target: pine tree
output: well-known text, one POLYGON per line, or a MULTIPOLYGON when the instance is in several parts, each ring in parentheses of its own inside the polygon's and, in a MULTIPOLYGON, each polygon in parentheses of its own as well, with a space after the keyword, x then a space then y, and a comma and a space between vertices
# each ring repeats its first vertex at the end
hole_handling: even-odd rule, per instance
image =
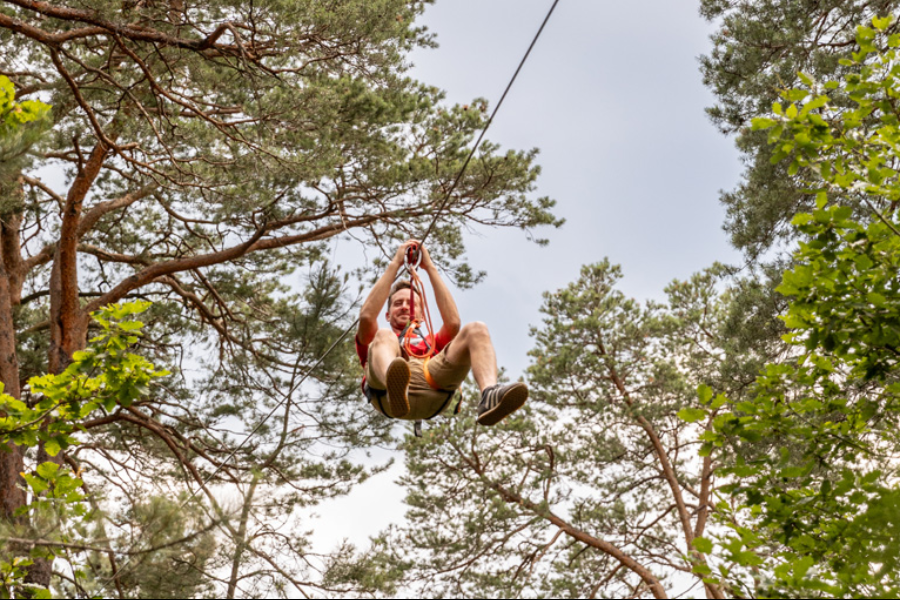
MULTIPOLYGON (((62 371, 90 336, 90 312, 128 297, 153 300, 142 351, 175 374, 164 384, 145 391, 141 400, 86 421, 82 445, 58 456, 85 476, 107 508, 124 505, 135 513, 146 494, 176 497, 187 487, 198 493, 237 571, 226 586, 230 595, 314 580, 301 536, 272 529, 248 535, 244 519, 288 518, 292 511, 342 493, 374 471, 349 459, 351 449, 385 439, 390 433, 357 401, 356 367, 346 342, 304 378, 350 323, 350 284, 324 261, 324 242, 344 233, 382 249, 438 221, 429 245, 465 286, 474 277, 462 258, 461 228, 471 223, 528 228, 559 223, 551 214, 552 200, 532 197, 537 170, 534 151, 506 151, 485 143, 441 214, 435 214, 485 117, 483 111, 442 106, 443 93, 406 76, 406 55, 412 47, 434 44, 429 34, 414 22, 426 3, 414 0, 363 0, 231 3, 219 1, 151 0, 55 4, 11 0, 0 5, 0 73, 14 82, 20 98, 43 98, 53 106, 53 126, 21 167, 3 177, 0 287, 0 380, 16 398, 31 375, 62 371), (234 487, 243 502, 232 510, 217 495, 221 487, 234 487), (280 552, 299 566, 293 572, 271 558, 280 552), (257 430, 242 448, 243 434, 257 430)), ((7 520, 26 500, 18 491, 26 460, 20 449, 0 456, 0 504, 7 520)), ((46 561, 31 572, 45 586, 51 575, 46 561)), ((100 580, 110 589, 119 572, 100 580)), ((43 450, 29 460, 51 460, 43 450)), ((123 520, 122 540, 132 526, 123 520)))
POLYGON ((527 406, 493 429, 474 425, 474 390, 461 416, 425 432, 424 439, 407 439, 407 475, 401 480, 407 492, 408 523, 385 533, 360 559, 349 552, 334 568, 333 576, 351 581, 381 581, 389 593, 404 584, 418 595, 440 597, 626 597, 646 595, 668 597, 693 584, 712 598, 730 596, 730 589, 703 581, 719 564, 699 552, 709 547, 708 529, 714 508, 718 467, 709 455, 699 458, 697 437, 711 425, 702 404, 721 406, 725 398, 711 389, 741 398, 768 355, 741 343, 733 332, 743 326, 754 327, 745 314, 736 313, 733 297, 754 284, 731 280, 720 265, 667 288, 668 302, 641 305, 615 289, 621 271, 606 261, 583 267, 579 280, 556 292, 544 294, 544 324, 532 330, 537 342, 528 372, 532 394, 527 406), (711 386, 699 399, 696 391, 701 384, 711 386))

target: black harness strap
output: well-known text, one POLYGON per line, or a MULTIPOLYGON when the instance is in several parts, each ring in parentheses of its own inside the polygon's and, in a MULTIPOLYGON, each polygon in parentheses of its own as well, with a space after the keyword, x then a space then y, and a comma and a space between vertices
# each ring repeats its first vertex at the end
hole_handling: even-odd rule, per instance
MULTIPOLYGON (((441 407, 433 414, 424 420, 430 420, 442 413, 454 397, 455 395, 458 398, 453 413, 455 415, 459 414, 461 407, 462 394, 457 394, 458 390, 451 390, 441 407)), ((414 433, 416 437, 422 437, 422 419, 420 419, 415 421, 414 428, 414 433)))
POLYGON ((364 383, 363 392, 367 399, 377 402, 378 408, 383 415, 391 419, 395 418, 386 412, 383 406, 383 398, 385 398, 387 394, 386 390, 378 390, 371 387, 367 382, 364 383))
MULTIPOLYGON (((426 418, 426 420, 430 420, 442 413, 456 394, 456 390, 450 390, 448 396, 438 410, 433 414, 429 417, 426 418)), ((446 391, 445 389, 440 391, 446 391)))

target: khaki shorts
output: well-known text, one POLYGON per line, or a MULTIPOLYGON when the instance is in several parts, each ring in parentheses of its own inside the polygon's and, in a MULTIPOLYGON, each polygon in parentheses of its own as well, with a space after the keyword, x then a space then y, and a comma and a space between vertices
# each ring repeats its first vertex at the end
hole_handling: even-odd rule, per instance
MULTIPOLYGON (((452 391, 456 391, 467 376, 470 369, 469 365, 455 365, 447 359, 446 353, 450 345, 448 344, 443 350, 431 358, 428 363, 429 374, 441 390, 433 390, 425 378, 423 366, 425 360, 412 357, 408 358, 411 375, 408 396, 411 411, 402 419, 409 420, 428 419, 451 404, 449 400, 452 391)), ((366 369, 366 379, 370 387, 379 390, 387 389, 385 383, 373 374, 368 363, 366 369)), ((375 410, 387 416, 393 416, 381 410, 377 400, 372 400, 371 403, 375 410)), ((388 404, 383 402, 385 411, 389 411, 388 404)))

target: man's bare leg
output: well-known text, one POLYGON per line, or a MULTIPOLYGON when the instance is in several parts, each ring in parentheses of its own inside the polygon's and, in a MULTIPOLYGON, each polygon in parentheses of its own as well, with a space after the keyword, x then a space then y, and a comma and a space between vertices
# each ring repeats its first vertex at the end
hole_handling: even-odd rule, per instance
POLYGON ((401 356, 401 350, 396 336, 390 329, 379 329, 369 347, 368 354, 368 359, 370 366, 370 371, 377 383, 384 385, 386 381, 387 368, 394 359, 401 356))
POLYGON ((369 347, 368 357, 370 372, 376 384, 382 384, 388 393, 388 399, 391 415, 396 418, 401 418, 407 415, 410 409, 407 393, 410 376, 409 366, 401 356, 401 350, 396 335, 390 329, 379 329, 369 347))
POLYGON ((497 383, 498 370, 496 356, 487 326, 480 322, 473 322, 463 326, 447 349, 447 358, 450 363, 457 365, 469 364, 480 391, 497 383))
POLYGON ((489 426, 495 424, 522 406, 526 402, 528 395, 527 386, 523 383, 515 383, 503 386, 497 385, 497 365, 496 356, 488 329, 484 323, 476 322, 464 326, 447 349, 447 360, 453 364, 459 365, 467 363, 470 367, 477 384, 482 393, 482 397, 478 411, 478 423, 489 426))

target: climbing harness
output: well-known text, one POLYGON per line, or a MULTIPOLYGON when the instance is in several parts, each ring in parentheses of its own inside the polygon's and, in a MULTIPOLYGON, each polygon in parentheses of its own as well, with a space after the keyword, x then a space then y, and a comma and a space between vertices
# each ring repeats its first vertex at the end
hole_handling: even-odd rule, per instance
MULTIPOLYGON (((416 270, 421 263, 423 253, 420 244, 410 244, 404 257, 404 265, 410 276, 409 320, 398 336, 398 343, 407 357, 421 361, 423 376, 431 389, 447 395, 439 407, 429 416, 423 420, 429 420, 443 413, 454 397, 458 398, 453 412, 457 415, 461 407, 460 397, 457 391, 444 389, 436 382, 429 370, 429 362, 435 354, 434 329, 424 285, 416 270), (421 325, 426 327, 427 335, 422 332, 421 325), (417 295, 421 302, 419 306, 416 301, 417 295)), ((364 396, 375 405, 381 413, 389 418, 394 418, 385 410, 384 401, 387 391, 372 388, 364 378, 362 386, 364 396)), ((418 437, 422 437, 422 419, 416 419, 414 423, 414 434, 418 437)))

